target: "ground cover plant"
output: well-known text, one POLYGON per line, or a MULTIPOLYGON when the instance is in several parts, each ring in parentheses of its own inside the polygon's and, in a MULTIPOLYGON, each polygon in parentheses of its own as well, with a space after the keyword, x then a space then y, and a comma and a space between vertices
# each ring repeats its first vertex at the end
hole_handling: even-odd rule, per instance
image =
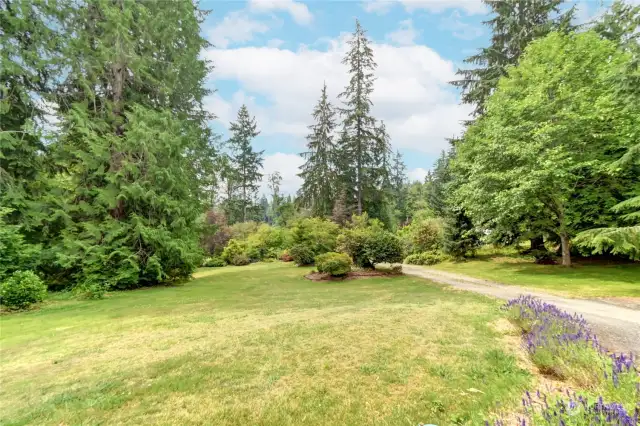
POLYGON ((610 353, 601 345, 585 320, 579 316, 569 314, 552 305, 528 296, 522 296, 508 302, 505 307, 512 321, 524 331, 525 346, 533 361, 542 372, 565 380, 568 384, 580 386, 578 391, 547 395, 538 391, 534 393, 528 391, 522 400, 523 414, 518 423, 524 425, 613 425, 635 426, 639 424, 640 412, 640 370, 634 354, 610 353))
POLYGON ((196 279, 184 285, 111 293, 99 301, 56 300, 36 310, 2 317, 1 352, 0 423, 4 425, 45 424, 141 424, 177 425, 194 424, 238 425, 243 424, 296 425, 303 421, 312 424, 348 424, 415 425, 419 423, 477 425, 490 415, 499 400, 504 407, 516 407, 521 393, 531 385, 531 375, 517 366, 516 361, 490 324, 504 316, 496 302, 477 295, 451 292, 417 278, 399 277, 321 283, 305 280, 302 276, 313 268, 299 268, 290 263, 273 262, 239 267, 203 268, 195 273, 196 279))

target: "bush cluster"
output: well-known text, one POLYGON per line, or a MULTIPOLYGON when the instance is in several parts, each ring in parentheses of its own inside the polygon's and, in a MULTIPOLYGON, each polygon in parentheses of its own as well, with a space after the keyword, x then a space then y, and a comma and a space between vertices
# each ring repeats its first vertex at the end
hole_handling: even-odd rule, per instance
POLYGON ((251 262, 250 258, 245 254, 242 253, 235 255, 231 258, 230 264, 236 266, 243 266, 247 265, 251 263, 251 262))
POLYGON ((376 220, 368 220, 366 213, 359 217, 354 216, 353 224, 352 228, 345 229, 342 234, 338 237, 338 250, 349 255, 357 266, 364 268, 372 268, 377 263, 396 263, 402 261, 403 253, 402 241, 395 235, 390 232, 384 230, 380 222, 376 220))
POLYGON ((424 252, 422 253, 418 253, 412 254, 408 256, 404 259, 404 264, 421 265, 434 265, 443 261, 445 257, 439 253, 435 252, 424 252))
POLYGON ((314 263, 315 254, 311 248, 311 247, 305 244, 296 244, 290 249, 289 253, 295 263, 299 266, 310 265, 314 263))
POLYGON ((0 283, 0 303, 10 309, 22 309, 27 308, 35 303, 41 302, 46 295, 47 287, 39 277, 33 271, 15 271, 9 278, 0 283))
POLYGON ((404 243, 406 252, 412 254, 433 251, 437 251, 442 249, 443 242, 444 228, 443 223, 437 219, 426 219, 424 220, 417 220, 406 226, 400 230, 399 234, 404 243))
POLYGON ((205 267, 222 267, 226 266, 226 262, 220 257, 219 256, 215 256, 210 258, 205 259, 205 260, 202 266, 205 267))
POLYGON ((328 252, 315 257, 315 262, 318 272, 327 273, 333 276, 342 276, 351 271, 352 260, 348 255, 344 253, 328 252))

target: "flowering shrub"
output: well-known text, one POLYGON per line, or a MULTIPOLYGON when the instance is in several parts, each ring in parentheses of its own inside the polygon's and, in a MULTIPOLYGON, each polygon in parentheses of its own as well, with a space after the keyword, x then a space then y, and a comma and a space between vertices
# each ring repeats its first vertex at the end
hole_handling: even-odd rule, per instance
MULTIPOLYGON (((529 296, 522 296, 508 302, 505 306, 514 322, 525 332, 525 346, 534 361, 542 371, 588 386, 589 390, 584 395, 572 394, 548 396, 537 392, 535 398, 528 391, 522 401, 525 416, 519 419, 519 425, 612 425, 639 426, 640 406, 640 377, 635 357, 631 354, 608 353, 599 342, 586 321, 581 316, 568 314, 554 306, 529 296)), ((493 425, 503 425, 502 420, 497 420, 493 425)))

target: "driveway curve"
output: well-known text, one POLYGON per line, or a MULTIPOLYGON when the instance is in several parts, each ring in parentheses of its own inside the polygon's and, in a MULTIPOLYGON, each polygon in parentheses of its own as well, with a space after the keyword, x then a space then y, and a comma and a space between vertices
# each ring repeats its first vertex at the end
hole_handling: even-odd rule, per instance
POLYGON ((570 313, 576 313, 583 316, 589 323, 603 345, 611 351, 640 353, 640 311, 607 303, 590 300, 566 298, 542 292, 534 291, 517 286, 509 285, 452 273, 411 265, 403 265, 403 274, 424 278, 435 282, 447 284, 457 288, 507 300, 515 298, 521 295, 531 295, 570 313))

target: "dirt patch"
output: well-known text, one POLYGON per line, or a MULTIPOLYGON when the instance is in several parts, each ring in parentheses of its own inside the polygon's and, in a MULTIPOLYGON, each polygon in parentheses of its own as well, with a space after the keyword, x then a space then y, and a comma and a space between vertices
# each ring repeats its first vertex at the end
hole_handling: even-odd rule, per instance
POLYGON ((399 274, 394 274, 386 272, 374 270, 365 270, 361 271, 352 271, 344 276, 338 277, 331 276, 330 274, 325 273, 313 272, 304 276, 305 278, 313 281, 319 282, 326 281, 344 281, 348 280, 368 278, 379 277, 399 277, 403 275, 399 274))
POLYGON ((612 304, 614 305, 636 310, 640 310, 640 297, 606 297, 604 298, 600 298, 596 299, 606 303, 612 304))

